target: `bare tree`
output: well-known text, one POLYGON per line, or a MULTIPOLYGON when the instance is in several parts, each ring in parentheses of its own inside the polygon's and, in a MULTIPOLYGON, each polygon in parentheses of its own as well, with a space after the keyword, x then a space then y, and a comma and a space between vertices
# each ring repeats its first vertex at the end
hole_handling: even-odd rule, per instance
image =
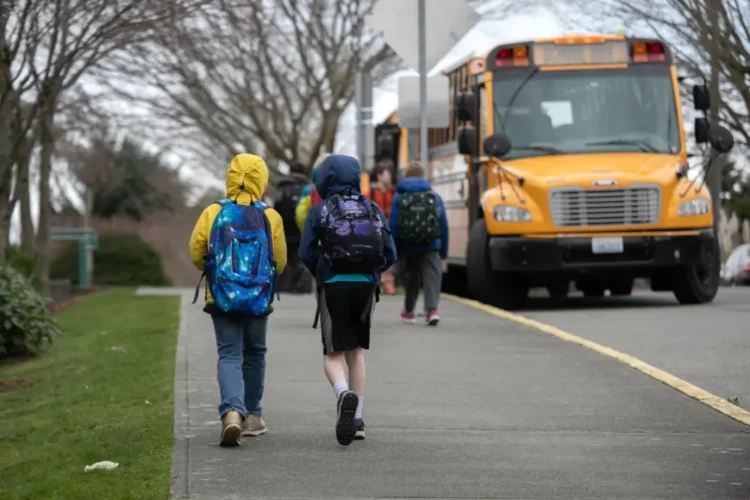
POLYGON ((239 152, 253 150, 265 155, 272 170, 277 161, 291 162, 296 159, 310 165, 322 150, 332 151, 339 119, 352 98, 354 74, 360 70, 369 71, 378 76, 390 73, 400 62, 385 44, 365 28, 365 18, 372 8, 373 0, 266 0, 253 2, 225 0, 215 0, 191 19, 168 23, 160 33, 159 43, 133 51, 129 64, 110 67, 114 74, 131 76, 130 82, 123 84, 120 75, 115 85, 117 93, 134 102, 147 102, 151 113, 166 121, 168 134, 172 140, 190 137, 190 142, 209 154, 217 168, 224 168, 224 160, 239 152), (144 83, 149 83, 155 91, 147 98, 143 90, 127 90, 126 85, 144 83))
POLYGON ((10 217, 7 213, 9 207, 6 201, 10 196, 12 173, 10 166, 11 139, 10 134, 11 111, 6 96, 10 89, 11 79, 9 53, 6 40, 7 27, 10 15, 11 5, 8 0, 0 0, 0 264, 5 262, 5 251, 8 241, 8 230, 10 217))
MULTIPOLYGON (((15 111, 15 141, 11 146, 12 153, 0 170, 1 174, 12 178, 14 174, 8 172, 15 165, 19 166, 16 185, 17 189, 24 188, 24 169, 28 170, 28 157, 31 153, 33 144, 38 141, 39 161, 39 222, 36 240, 36 250, 39 255, 40 269, 46 289, 49 260, 48 254, 52 159, 55 147, 55 119, 59 111, 63 95, 73 87, 85 73, 132 44, 142 43, 152 37, 160 24, 180 17, 202 2, 202 0, 183 0, 175 2, 160 2, 155 0, 19 0, 11 3, 10 21, 4 24, 13 26, 12 42, 6 51, 11 77, 2 94, 2 104, 8 102, 15 111), (22 103, 23 94, 33 94, 28 104, 22 103)), ((9 219, 13 204, 19 198, 15 192, 8 201, 7 195, 0 200, 0 215, 9 219)), ((3 235, 7 234, 7 228, 2 226, 3 235)))

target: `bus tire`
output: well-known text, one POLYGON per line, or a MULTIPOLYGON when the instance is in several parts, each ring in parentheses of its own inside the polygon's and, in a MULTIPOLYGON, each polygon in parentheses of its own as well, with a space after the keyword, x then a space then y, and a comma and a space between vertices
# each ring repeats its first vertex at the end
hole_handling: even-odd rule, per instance
POLYGON ((720 283, 720 269, 721 265, 718 241, 714 239, 708 248, 708 255, 705 263, 679 267, 673 271, 672 280, 674 284, 673 293, 680 304, 699 304, 711 302, 717 295, 720 283))
POLYGON ((590 298, 603 297, 606 291, 605 284, 597 280, 585 280, 587 281, 577 282, 576 287, 586 298, 590 298))
POLYGON ((617 277, 610 284, 610 291, 612 296, 630 296, 632 293, 634 285, 634 278, 617 277))
POLYGON ((584 288, 583 293, 584 297, 589 298, 596 298, 603 297, 606 291, 607 290, 603 287, 592 286, 584 288))
POLYGON ((554 281, 548 284, 546 288, 551 298, 555 298, 560 299, 565 298, 568 296, 570 289, 570 284, 568 280, 562 280, 558 281, 554 281))
POLYGON ((520 279, 514 279, 514 275, 510 273, 493 273, 488 250, 488 236, 486 223, 483 219, 479 219, 473 224, 469 237, 466 266, 468 287, 471 295, 475 300, 504 309, 515 309, 521 306, 527 297, 529 288, 520 279))

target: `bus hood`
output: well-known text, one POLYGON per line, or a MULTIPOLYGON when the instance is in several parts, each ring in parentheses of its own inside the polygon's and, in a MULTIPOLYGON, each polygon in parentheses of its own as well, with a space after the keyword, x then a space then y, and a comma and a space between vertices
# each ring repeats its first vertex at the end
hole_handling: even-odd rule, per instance
POLYGON ((663 184, 678 181, 676 173, 682 161, 680 156, 648 153, 599 153, 595 154, 562 155, 544 156, 503 161, 503 167, 524 178, 527 183, 543 187, 567 186, 574 185, 584 188, 626 185, 630 183, 652 182, 663 184))

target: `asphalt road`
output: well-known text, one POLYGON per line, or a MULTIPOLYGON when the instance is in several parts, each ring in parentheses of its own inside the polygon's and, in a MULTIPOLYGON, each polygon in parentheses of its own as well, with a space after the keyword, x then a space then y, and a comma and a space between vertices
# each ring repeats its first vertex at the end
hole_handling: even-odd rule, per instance
POLYGON ((270 433, 259 438, 245 439, 239 449, 221 449, 217 444, 219 433, 215 346, 209 318, 189 302, 192 292, 184 294, 177 366, 173 498, 204 500, 260 498, 484 498, 507 499, 750 499, 750 429, 618 362, 523 326, 447 301, 442 303, 440 328, 402 325, 399 321, 400 298, 384 298, 379 305, 368 362, 368 386, 365 405, 368 439, 341 448, 334 438, 335 397, 323 375, 319 332, 311 328, 315 303, 311 296, 283 296, 271 320, 266 388, 264 403, 270 433))
POLYGON ((586 299, 577 296, 564 301, 556 301, 548 298, 534 299, 521 314, 634 356, 719 396, 726 398, 738 398, 742 408, 750 409, 750 287, 721 288, 716 300, 708 305, 680 306, 670 293, 638 292, 627 298, 586 299))

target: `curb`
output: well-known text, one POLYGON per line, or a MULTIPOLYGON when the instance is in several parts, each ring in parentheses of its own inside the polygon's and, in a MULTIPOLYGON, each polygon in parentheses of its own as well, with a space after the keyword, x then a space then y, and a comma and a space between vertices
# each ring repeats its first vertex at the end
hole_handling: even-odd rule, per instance
POLYGON ((578 336, 553 326, 528 318, 524 316, 472 300, 448 294, 441 294, 445 298, 472 308, 515 323, 530 327, 564 341, 575 344, 616 360, 668 386, 745 425, 750 426, 750 412, 726 400, 654 366, 632 356, 603 345, 578 336))

